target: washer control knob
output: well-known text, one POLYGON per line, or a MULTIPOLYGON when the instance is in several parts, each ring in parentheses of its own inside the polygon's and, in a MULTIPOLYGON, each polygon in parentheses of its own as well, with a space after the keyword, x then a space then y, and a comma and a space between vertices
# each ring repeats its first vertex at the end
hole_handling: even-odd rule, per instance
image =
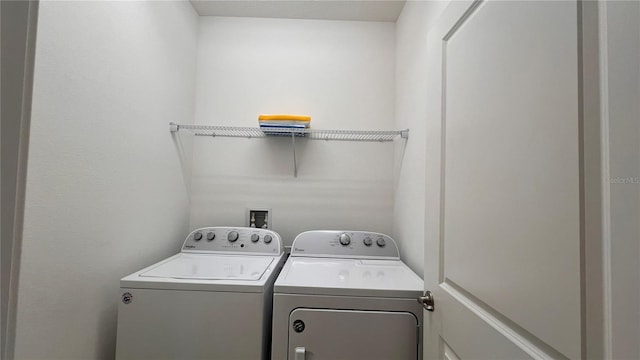
POLYGON ((267 245, 268 244, 272 241, 272 236, 270 235, 265 235, 264 237, 264 241, 267 245))
POLYGON ((369 246, 373 245, 372 244, 372 239, 369 237, 365 237, 363 240, 364 245, 369 246))
POLYGON ((253 242, 257 242, 259 239, 260 238, 259 235, 254 233, 254 234, 251 235, 251 241, 253 242))
POLYGON ((195 242, 196 241, 200 241, 201 240, 203 236, 202 233, 198 232, 196 232, 193 237, 194 237, 195 242))
POLYGON ((339 237, 339 243, 345 246, 349 245, 351 241, 351 238, 346 233, 342 233, 339 237))
POLYGON ((386 240, 385 242, 384 238, 380 237, 381 238, 378 238, 376 242, 379 247, 384 247, 386 244, 386 240))
POLYGON ((236 231, 232 231, 230 232, 229 232, 227 237, 229 242, 234 242, 238 240, 239 236, 238 232, 236 231))
POLYGON ((207 240, 210 241, 214 240, 215 238, 215 233, 213 232, 208 232, 207 235, 207 240))

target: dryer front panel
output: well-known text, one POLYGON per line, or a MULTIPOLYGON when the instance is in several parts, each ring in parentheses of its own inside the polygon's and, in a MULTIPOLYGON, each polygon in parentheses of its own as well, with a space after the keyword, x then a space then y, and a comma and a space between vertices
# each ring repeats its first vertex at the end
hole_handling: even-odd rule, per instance
POLYGON ((289 319, 288 342, 288 360, 310 360, 367 359, 375 360, 404 359, 418 359, 419 335, 418 321, 414 315, 407 312, 367 311, 299 308, 291 312, 289 319))

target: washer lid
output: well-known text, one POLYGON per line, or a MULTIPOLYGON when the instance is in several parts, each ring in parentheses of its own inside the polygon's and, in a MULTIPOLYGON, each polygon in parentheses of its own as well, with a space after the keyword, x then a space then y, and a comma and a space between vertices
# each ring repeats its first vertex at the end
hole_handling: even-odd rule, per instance
POLYGON ((255 281, 259 280, 273 261, 273 257, 261 256, 241 256, 204 254, 193 254, 183 253, 166 262, 163 262, 139 274, 140 277, 172 278, 177 279, 220 280, 238 280, 255 281))
POLYGON ((327 295, 389 297, 412 298, 421 294, 423 287, 423 281, 401 261, 397 260, 332 259, 318 258, 290 257, 275 283, 274 290, 277 293, 327 295))

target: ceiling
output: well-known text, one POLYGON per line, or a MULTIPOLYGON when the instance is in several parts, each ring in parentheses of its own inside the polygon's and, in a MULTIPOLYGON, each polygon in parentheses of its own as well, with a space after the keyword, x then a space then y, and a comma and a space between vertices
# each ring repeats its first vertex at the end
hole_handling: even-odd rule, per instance
POLYGON ((363 21, 384 21, 395 22, 403 9, 406 0, 190 0, 193 6, 200 16, 255 17, 272 18, 342 20, 363 21))

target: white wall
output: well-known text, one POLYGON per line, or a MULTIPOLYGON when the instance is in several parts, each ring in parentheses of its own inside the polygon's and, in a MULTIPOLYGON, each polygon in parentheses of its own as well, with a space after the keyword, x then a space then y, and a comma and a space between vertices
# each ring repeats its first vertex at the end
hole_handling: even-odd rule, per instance
POLYGON ((177 251, 187 230, 189 199, 183 165, 190 155, 180 158, 184 143, 169 134, 169 121, 189 121, 193 116, 197 16, 188 2, 45 2, 40 4, 26 198, 24 233, 18 296, 15 359, 83 359, 114 358, 119 280, 122 276, 177 251))
POLYGON ((610 322, 605 325, 606 335, 613 339, 607 355, 615 359, 636 359, 640 357, 640 253, 640 176, 640 2, 609 1, 601 4, 601 49, 603 93, 604 163, 608 171, 605 175, 605 217, 605 244, 608 248, 610 260, 605 266, 605 275, 610 287, 605 287, 609 296, 607 318, 610 322))
MULTIPOLYGON (((257 115, 263 113, 292 113, 307 114, 312 117, 311 127, 321 129, 340 129, 375 130, 394 128, 395 70, 395 27, 393 23, 245 18, 201 17, 199 35, 196 122, 200 124, 244 126, 257 126, 257 115)), ((288 245, 299 232, 312 229, 360 229, 390 233, 392 229, 393 189, 393 144, 311 141, 297 140, 299 175, 294 179, 290 139, 274 138, 263 139, 213 138, 200 137, 194 140, 194 166, 190 224, 192 228, 210 225, 245 225, 246 208, 252 206, 271 207, 273 229, 281 234, 288 245)))
POLYGON ((396 33, 396 128, 411 128, 411 135, 405 149, 400 143, 396 148, 395 191, 393 222, 393 234, 400 243, 401 254, 405 262, 418 274, 422 274, 424 269, 425 167, 427 105, 426 107, 427 85, 426 76, 427 34, 434 22, 447 5, 448 1, 408 1, 405 6, 397 22, 396 33))

